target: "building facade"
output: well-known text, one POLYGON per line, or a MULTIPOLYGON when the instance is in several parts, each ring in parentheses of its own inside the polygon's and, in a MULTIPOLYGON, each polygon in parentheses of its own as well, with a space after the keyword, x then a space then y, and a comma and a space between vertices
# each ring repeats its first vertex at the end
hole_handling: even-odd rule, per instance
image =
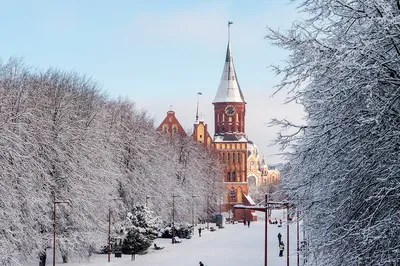
MULTIPOLYGON (((213 149, 217 152, 224 171, 222 179, 225 188, 221 210, 232 213, 235 220, 240 220, 244 219, 254 221, 258 219, 254 211, 248 210, 233 210, 233 206, 237 204, 249 205, 256 205, 249 194, 249 184, 257 186, 267 183, 279 183, 280 175, 276 169, 269 169, 264 158, 260 163, 260 156, 257 146, 251 141, 247 139, 245 130, 246 114, 246 103, 237 76, 234 65, 230 42, 229 39, 227 48, 222 76, 216 95, 213 102, 214 108, 214 135, 209 134, 207 125, 204 120, 199 120, 198 111, 197 107, 196 119, 192 136, 193 139, 205 147, 213 149)), ((158 128, 158 130, 172 135, 178 133, 184 132, 182 127, 177 120, 173 111, 168 111, 167 116, 158 128)))

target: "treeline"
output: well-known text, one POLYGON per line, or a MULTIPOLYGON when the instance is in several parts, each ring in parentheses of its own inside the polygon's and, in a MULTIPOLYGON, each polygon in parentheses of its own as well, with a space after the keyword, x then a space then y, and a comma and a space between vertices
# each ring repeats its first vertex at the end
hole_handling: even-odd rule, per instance
POLYGON ((136 204, 145 204, 146 198, 149 207, 165 221, 171 220, 172 193, 181 196, 175 200, 176 221, 190 221, 191 203, 194 198, 198 217, 206 214, 207 200, 212 203, 217 201, 217 196, 220 185, 216 177, 221 176, 218 162, 211 151, 207 151, 188 137, 165 137, 156 132, 152 120, 146 112, 137 109, 132 101, 125 99, 111 99, 102 92, 94 81, 76 73, 69 73, 54 69, 43 71, 27 67, 18 59, 11 59, 0 66, 0 265, 17 265, 30 260, 37 260, 52 245, 53 223, 53 200, 69 202, 57 204, 57 252, 71 256, 87 256, 107 244, 108 214, 111 209, 115 220, 123 216, 136 204))
POLYGON ((304 125, 295 125, 286 120, 274 122, 286 128, 291 128, 292 132, 280 135, 279 143, 286 149, 288 162, 282 174, 282 180, 290 200, 301 212, 304 221, 307 243, 301 251, 304 265, 328 265, 332 266, 349 265, 400 265, 400 62, 400 1, 382 0, 301 0, 297 3, 307 16, 304 20, 295 22, 287 32, 271 31, 267 38, 290 52, 289 60, 283 68, 276 68, 278 74, 284 74, 279 88, 289 88, 291 99, 303 105, 306 115, 304 125))

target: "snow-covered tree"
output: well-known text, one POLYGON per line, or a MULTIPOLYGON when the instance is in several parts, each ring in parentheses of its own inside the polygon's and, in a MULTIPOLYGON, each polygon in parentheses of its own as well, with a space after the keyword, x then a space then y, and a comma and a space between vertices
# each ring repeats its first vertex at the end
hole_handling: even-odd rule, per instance
POLYGON ((400 5, 398 1, 380 0, 300 0, 300 9, 306 12, 308 18, 294 23, 288 32, 279 32, 271 29, 267 38, 290 52, 289 60, 283 68, 275 67, 278 74, 283 74, 283 79, 278 88, 287 88, 291 99, 303 105, 306 115, 304 125, 297 125, 286 120, 274 122, 291 131, 280 134, 279 143, 287 150, 288 170, 281 176, 290 200, 294 202, 303 214, 310 246, 306 265, 396 265, 400 263, 400 226, 398 222, 400 218, 399 204, 400 200, 400 59, 400 5))
POLYGON ((131 212, 128 212, 127 216, 123 225, 124 235, 122 246, 122 252, 126 254, 140 254, 144 252, 151 246, 152 242, 159 234, 160 230, 161 220, 151 211, 145 207, 141 205, 137 205, 132 208, 131 212))
POLYGON ((108 215, 111 210, 116 223, 124 219, 125 215, 135 204, 144 204, 148 199, 148 206, 165 221, 171 221, 172 192, 182 196, 176 205, 179 220, 190 220, 189 212, 193 193, 197 195, 196 202, 199 211, 206 204, 207 194, 214 193, 218 183, 215 178, 221 169, 216 163, 207 170, 204 166, 210 164, 210 154, 189 138, 179 140, 162 136, 156 132, 153 122, 145 110, 137 110, 133 102, 127 99, 110 99, 101 92, 95 82, 76 73, 69 73, 53 69, 42 71, 25 66, 20 59, 11 59, 0 66, 0 252, 0 265, 19 265, 29 260, 46 260, 46 250, 53 246, 53 200, 70 202, 56 205, 57 255, 67 262, 70 257, 82 256, 87 257, 95 250, 107 243, 108 215))

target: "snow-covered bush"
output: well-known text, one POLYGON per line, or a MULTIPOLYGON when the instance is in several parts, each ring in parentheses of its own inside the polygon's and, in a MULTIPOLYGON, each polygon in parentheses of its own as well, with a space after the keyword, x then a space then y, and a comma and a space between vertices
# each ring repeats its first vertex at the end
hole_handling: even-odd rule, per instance
POLYGON ((137 205, 132 208, 131 212, 128 213, 124 223, 123 228, 124 233, 122 247, 122 252, 126 254, 140 254, 146 251, 151 245, 153 240, 158 237, 160 232, 161 220, 151 211, 147 208, 141 205, 137 205))
MULTIPOLYGON (((174 231, 175 236, 177 236, 180 238, 186 238, 192 234, 193 232, 193 226, 187 223, 183 223, 181 224, 175 224, 174 227, 175 233, 174 231)), ((160 231, 160 235, 158 235, 162 238, 172 238, 172 224, 170 223, 165 223, 165 224, 161 230, 160 231)))
POLYGON ((122 244, 122 249, 121 249, 123 254, 141 254, 145 253, 152 243, 152 242, 153 241, 137 228, 129 228, 125 237, 122 244))

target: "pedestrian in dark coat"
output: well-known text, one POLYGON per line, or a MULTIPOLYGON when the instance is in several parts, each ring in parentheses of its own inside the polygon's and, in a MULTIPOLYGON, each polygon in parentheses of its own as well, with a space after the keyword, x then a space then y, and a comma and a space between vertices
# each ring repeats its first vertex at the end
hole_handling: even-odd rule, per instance
POLYGON ((204 266, 204 265, 200 260, 199 265, 200 266, 204 266))
POLYGON ((248 222, 248 229, 250 226, 250 219, 248 222))
POLYGON ((200 226, 198 229, 199 237, 201 237, 201 233, 202 229, 200 226))
POLYGON ((278 236, 278 245, 280 245, 282 237, 281 233, 279 232, 277 236, 278 236))
POLYGON ((285 247, 283 241, 281 241, 279 246, 280 252, 279 253, 279 257, 282 257, 283 256, 283 252, 285 247))

